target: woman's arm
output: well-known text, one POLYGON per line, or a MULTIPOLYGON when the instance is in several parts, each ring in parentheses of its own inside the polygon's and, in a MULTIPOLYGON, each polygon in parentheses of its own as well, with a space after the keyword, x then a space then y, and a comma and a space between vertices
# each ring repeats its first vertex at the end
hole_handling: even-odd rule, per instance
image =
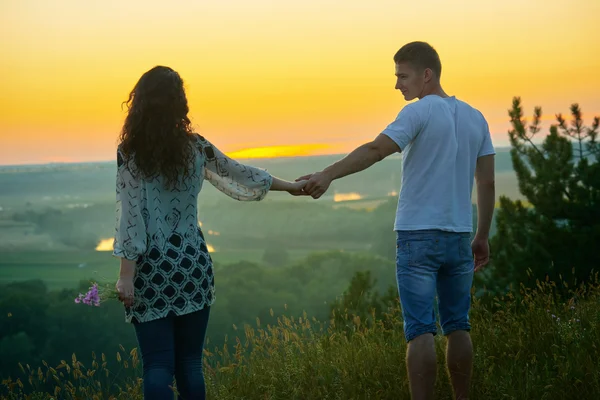
POLYGON ((121 258, 120 267, 120 275, 115 287, 117 291, 119 300, 123 302, 126 307, 132 307, 134 303, 134 279, 136 271, 136 261, 127 259, 125 258, 121 258))
POLYGON ((205 167, 205 176, 208 181, 219 190, 229 196, 240 201, 258 201, 263 199, 269 191, 286 191, 294 195, 298 195, 303 194, 302 189, 306 182, 290 182, 274 177, 265 170, 255 167, 242 164, 230 158, 223 153, 211 143, 204 138, 199 136, 199 147, 206 158, 205 167))
POLYGON ((115 235, 113 255, 120 258, 120 269, 119 278, 116 284, 116 288, 119 298, 127 308, 134 305, 134 279, 136 272, 136 259, 147 250, 147 237, 146 233, 147 223, 144 215, 148 215, 145 209, 145 199, 141 184, 130 169, 131 166, 119 150, 117 156, 116 202, 116 218, 115 235))
POLYGON ((308 181, 290 182, 276 177, 272 177, 273 181, 269 191, 286 191, 291 194, 296 196, 303 195, 309 195, 302 190, 308 181))
POLYGON ((116 220, 113 256, 132 260, 136 260, 140 255, 145 253, 147 248, 146 221, 144 215, 148 213, 145 207, 146 204, 141 182, 136 178, 136 174, 132 172, 133 165, 118 149, 117 157, 116 198, 116 220))

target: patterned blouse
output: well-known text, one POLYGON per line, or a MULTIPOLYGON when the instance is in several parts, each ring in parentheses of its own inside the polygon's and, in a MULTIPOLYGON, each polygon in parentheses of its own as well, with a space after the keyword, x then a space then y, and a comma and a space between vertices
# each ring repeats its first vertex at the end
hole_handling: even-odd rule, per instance
POLYGON ((137 261, 134 282, 134 305, 125 309, 126 321, 134 323, 149 321, 173 315, 181 315, 197 311, 213 304, 215 300, 215 293, 212 262, 203 234, 198 223, 198 196, 205 178, 220 191, 239 201, 258 201, 265 197, 272 185, 272 176, 264 170, 240 164, 226 156, 199 134, 194 139, 197 151, 194 168, 189 178, 174 190, 165 189, 163 177, 146 180, 134 179, 136 168, 131 157, 128 161, 119 149, 117 153, 116 202, 116 227, 113 256, 137 261))

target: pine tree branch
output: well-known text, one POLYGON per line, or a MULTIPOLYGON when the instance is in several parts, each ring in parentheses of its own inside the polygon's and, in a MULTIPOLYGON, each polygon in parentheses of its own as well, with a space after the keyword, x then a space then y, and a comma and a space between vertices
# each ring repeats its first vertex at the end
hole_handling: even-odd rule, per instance
POLYGON ((583 148, 582 128, 583 124, 581 116, 581 111, 578 104, 574 103, 571 107, 571 113, 573 117, 572 124, 574 132, 579 143, 579 149, 580 159, 584 158, 583 157, 583 148))
MULTIPOLYGON (((514 128, 514 133, 516 134, 516 138, 520 138, 530 144, 535 151, 544 159, 545 159, 544 153, 532 142, 532 138, 539 132, 540 128, 539 128, 541 116, 541 107, 536 107, 534 111, 534 119, 532 123, 529 127, 531 134, 529 137, 525 131, 525 120, 521 117, 523 117, 522 109, 520 105, 520 98, 518 97, 513 100, 513 109, 509 111, 509 115, 514 128)), ((520 146, 519 152, 525 155, 526 151, 520 146)))
MULTIPOLYGON (((533 143, 532 138, 539 132, 542 113, 541 107, 535 107, 533 120, 529 127, 529 132, 531 132, 531 136, 527 136, 525 129, 525 122, 523 118, 523 114, 521 104, 520 97, 515 97, 513 100, 513 106, 509 113, 513 127, 513 131, 508 133, 511 135, 511 141, 518 153, 530 159, 531 156, 522 144, 518 143, 518 138, 528 143, 529 145, 540 158, 544 164, 549 164, 548 159, 543 151, 539 149, 539 147, 533 143)), ((568 200, 572 202, 572 196, 564 186, 561 190, 568 200)), ((553 166, 549 165, 547 166, 550 168, 553 166)))
POLYGON ((587 134, 590 139, 588 145, 588 149, 596 158, 597 162, 600 161, 600 144, 597 142, 598 130, 600 127, 600 117, 596 116, 592 125, 587 131, 587 134))
POLYGON ((600 123, 600 117, 595 117, 592 126, 588 128, 584 127, 581 110, 578 104, 576 103, 571 105, 570 110, 573 118, 570 123, 571 127, 568 126, 566 121, 560 113, 555 115, 562 134, 574 139, 578 142, 578 151, 580 159, 593 155, 597 157, 600 156, 600 148, 596 140, 600 123), (588 143, 584 143, 585 139, 590 141, 588 143))

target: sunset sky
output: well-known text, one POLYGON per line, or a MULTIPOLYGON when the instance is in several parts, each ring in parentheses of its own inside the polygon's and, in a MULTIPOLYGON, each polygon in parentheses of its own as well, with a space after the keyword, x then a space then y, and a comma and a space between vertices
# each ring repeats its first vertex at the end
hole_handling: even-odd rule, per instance
POLYGON ((379 134, 406 103, 395 89, 393 55, 406 41, 428 40, 440 53, 443 67, 442 82, 445 91, 478 107, 488 119, 496 146, 507 145, 508 112, 513 96, 521 96, 528 116, 536 105, 541 106, 549 122, 556 112, 568 113, 570 103, 579 102, 587 122, 600 113, 600 1, 594 0, 411 1, 387 0, 249 0, 93 1, 71 0, 0 0, 0 164, 114 160, 117 137, 124 115, 121 104, 141 74, 155 65, 167 65, 178 71, 186 82, 193 126, 222 150, 239 157, 344 153, 379 134))

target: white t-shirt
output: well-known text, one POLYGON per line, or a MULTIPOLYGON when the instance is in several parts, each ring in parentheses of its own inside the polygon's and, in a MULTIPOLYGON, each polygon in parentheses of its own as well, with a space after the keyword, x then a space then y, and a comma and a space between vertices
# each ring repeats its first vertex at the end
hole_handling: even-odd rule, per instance
POLYGON ((436 95, 428 95, 413 103, 406 105, 400 112, 395 120, 382 133, 388 136, 400 147, 402 154, 402 182, 397 209, 394 230, 413 230, 436 229, 455 232, 473 232, 471 197, 477 158, 495 153, 487 123, 481 112, 454 97, 443 98, 436 95))

